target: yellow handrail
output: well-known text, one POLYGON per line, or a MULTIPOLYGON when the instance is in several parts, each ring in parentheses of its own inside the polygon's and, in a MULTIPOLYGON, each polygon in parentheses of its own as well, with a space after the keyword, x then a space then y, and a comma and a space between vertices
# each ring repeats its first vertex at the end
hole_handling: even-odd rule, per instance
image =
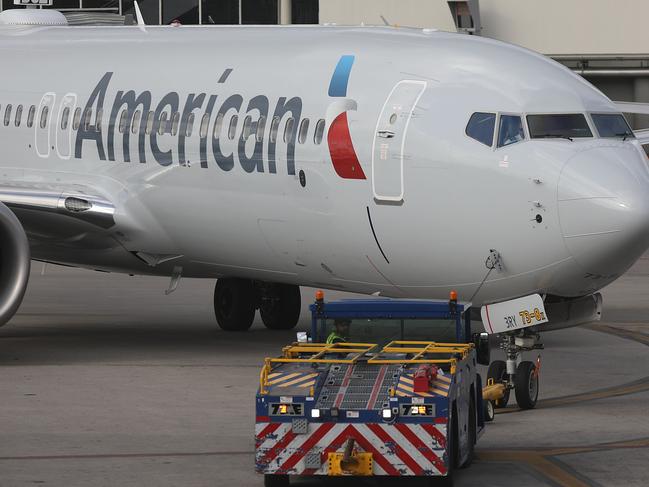
MULTIPOLYGON (((274 358, 266 358, 260 374, 260 394, 267 394, 268 376, 272 370, 273 364, 294 363, 312 364, 316 363, 329 364, 354 364, 362 357, 374 351, 378 346, 377 344, 361 343, 349 343, 344 342, 333 344, 311 343, 293 343, 282 350, 282 357, 274 358), (347 358, 338 358, 329 356, 336 354, 346 354, 347 358)), ((451 374, 455 373, 459 355, 460 360, 466 358, 470 350, 474 348, 474 344, 441 343, 425 341, 407 341, 400 340, 390 342, 385 346, 374 356, 367 356, 367 363, 376 365, 399 364, 451 364, 451 374), (385 358, 384 354, 396 354, 410 354, 412 358, 385 358), (449 354, 450 358, 433 358, 429 355, 449 354)))

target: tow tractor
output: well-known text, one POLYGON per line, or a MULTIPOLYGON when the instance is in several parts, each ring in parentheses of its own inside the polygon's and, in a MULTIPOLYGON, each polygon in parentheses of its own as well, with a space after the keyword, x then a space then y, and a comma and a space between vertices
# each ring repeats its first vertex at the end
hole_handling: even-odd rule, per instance
POLYGON ((383 478, 406 476, 426 477, 451 486, 453 469, 467 467, 472 461, 475 445, 485 426, 481 379, 476 366, 489 364, 489 344, 484 335, 472 340, 469 315, 455 299, 443 302, 392 300, 345 300, 325 303, 322 292, 317 292, 315 304, 311 305, 312 325, 310 337, 305 333, 294 343, 284 348, 280 357, 264 359, 256 401, 256 471, 264 475, 266 487, 287 486, 292 476, 378 476, 383 478), (326 343, 332 332, 343 327, 348 335, 326 343))

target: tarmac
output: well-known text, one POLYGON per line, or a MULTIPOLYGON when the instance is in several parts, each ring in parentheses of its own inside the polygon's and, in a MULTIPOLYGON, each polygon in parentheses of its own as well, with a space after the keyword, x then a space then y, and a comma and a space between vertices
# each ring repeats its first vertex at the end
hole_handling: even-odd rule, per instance
MULTIPOLYGON (((263 357, 278 353, 283 345, 294 340, 294 332, 270 332, 258 320, 248 333, 226 333, 216 327, 212 307, 213 282, 184 279, 175 293, 165 296, 168 279, 108 274, 34 263, 28 292, 19 313, 0 332, 0 486, 263 486, 263 478, 254 473, 254 398, 263 357)), ((646 486, 649 466, 649 254, 619 280, 604 290, 604 316, 600 324, 546 333, 544 343, 540 401, 536 410, 520 411, 513 405, 499 412, 478 443, 477 457, 472 466, 456 473, 457 486, 646 486)), ((373 480, 338 479, 300 479, 295 485, 372 486, 373 480)), ((302 289, 304 306, 299 330, 309 327, 308 306, 314 290, 302 289)), ((327 299, 339 298, 343 293, 327 292, 327 299)), ((394 485, 419 485, 415 482, 399 481, 394 485)))

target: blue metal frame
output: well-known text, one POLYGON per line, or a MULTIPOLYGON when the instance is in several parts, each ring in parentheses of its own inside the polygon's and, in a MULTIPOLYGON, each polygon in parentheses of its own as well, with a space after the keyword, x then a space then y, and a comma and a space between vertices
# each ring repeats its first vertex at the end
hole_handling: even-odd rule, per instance
POLYGON ((386 299, 346 299, 312 304, 308 307, 311 312, 311 337, 316 341, 325 339, 325 337, 320 337, 318 331, 318 321, 324 324, 323 320, 340 318, 359 319, 454 319, 456 323, 456 342, 461 343, 467 343, 471 341, 471 329, 470 312, 464 313, 465 309, 464 304, 439 301, 386 299))

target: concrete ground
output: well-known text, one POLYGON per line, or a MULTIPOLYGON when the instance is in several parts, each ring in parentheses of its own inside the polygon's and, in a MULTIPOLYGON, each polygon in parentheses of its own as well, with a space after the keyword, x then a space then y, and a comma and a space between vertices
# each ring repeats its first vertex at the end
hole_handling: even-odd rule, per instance
MULTIPOLYGON (((40 485, 53 486, 262 486, 263 480, 253 472, 253 405, 261 360, 294 338, 294 332, 268 332, 258 321, 249 333, 225 333, 216 328, 211 307, 213 283, 184 279, 175 294, 164 296, 167 280, 90 272, 35 263, 28 293, 19 314, 0 331, 0 487, 40 485)), ((471 467, 458 473, 456 485, 507 486, 565 485, 646 486, 649 449, 649 257, 639 261, 629 273, 604 291, 605 313, 601 325, 547 333, 541 379, 541 402, 536 410, 521 412, 512 406, 497 415, 478 444, 478 457, 471 467)), ((350 479, 325 482, 325 485, 359 485, 350 479)), ((312 290, 303 289, 304 305, 311 301, 312 290)), ((308 315, 303 311, 301 329, 308 327, 308 315)), ((302 485, 320 485, 319 481, 303 480, 302 485)), ((340 293, 327 293, 332 300, 340 293)))

